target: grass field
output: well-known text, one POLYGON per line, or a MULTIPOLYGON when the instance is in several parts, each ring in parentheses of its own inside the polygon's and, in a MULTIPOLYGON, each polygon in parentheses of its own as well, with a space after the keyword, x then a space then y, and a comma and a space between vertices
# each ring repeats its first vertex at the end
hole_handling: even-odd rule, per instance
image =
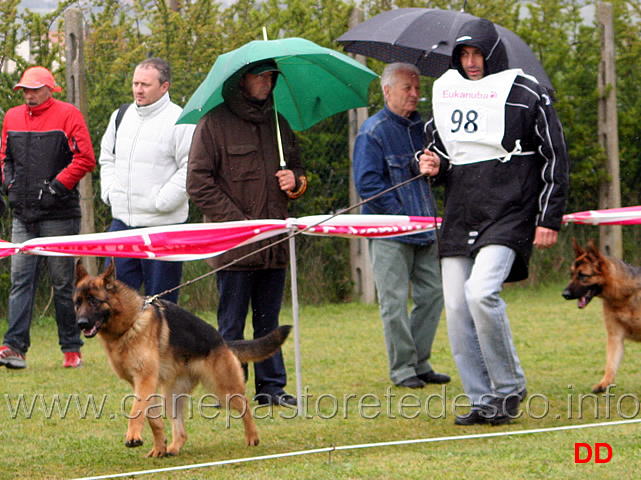
MULTIPOLYGON (((193 392, 193 417, 185 422, 190 436, 179 457, 160 459, 144 458, 152 442, 148 425, 145 429, 145 446, 135 449, 125 448, 126 414, 131 405, 131 388, 112 373, 97 339, 85 340, 83 368, 64 370, 53 319, 43 318, 34 322, 26 371, 0 370, 3 397, 0 401, 0 479, 66 479, 143 471, 319 449, 421 439, 443 439, 435 442, 348 449, 169 472, 149 473, 134 478, 155 479, 290 479, 340 478, 345 479, 417 479, 508 478, 531 479, 568 478, 639 478, 641 434, 637 423, 590 428, 487 437, 483 435, 641 418, 638 399, 641 394, 641 345, 628 343, 612 397, 589 395, 591 386, 602 377, 605 359, 605 335, 598 298, 583 311, 561 297, 562 284, 546 287, 511 287, 504 291, 517 348, 528 379, 529 402, 524 405, 524 416, 506 426, 455 427, 452 408, 462 388, 452 360, 443 319, 434 347, 433 363, 437 370, 452 374, 453 382, 445 387, 432 385, 418 391, 391 387, 377 306, 354 304, 300 307, 302 379, 307 399, 304 417, 295 418, 292 409, 253 407, 262 442, 257 448, 244 447, 241 421, 231 418, 226 426, 225 410, 212 409, 203 389, 193 392), (609 443, 613 458, 607 463, 575 464, 575 447, 575 443, 609 443)), ((290 376, 288 391, 295 392, 294 343, 290 338, 283 349, 290 376)), ((291 323, 291 310, 284 309, 281 323, 291 323)), ((253 395, 253 378, 249 376, 248 397, 253 395)), ((202 315, 215 324, 215 314, 202 315)), ((5 321, 0 323, 0 335, 7 329, 5 321)), ((169 420, 164 421, 169 435, 169 420)))

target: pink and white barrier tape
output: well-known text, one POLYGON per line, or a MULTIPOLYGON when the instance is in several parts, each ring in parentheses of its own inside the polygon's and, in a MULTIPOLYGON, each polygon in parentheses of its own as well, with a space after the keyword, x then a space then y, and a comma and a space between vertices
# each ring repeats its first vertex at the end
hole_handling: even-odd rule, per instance
POLYGON ((290 234, 303 229, 305 234, 328 236, 381 238, 419 233, 434 229, 434 217, 416 217, 389 215, 340 215, 333 217, 329 215, 316 215, 297 219, 275 220, 255 220, 213 223, 185 224, 143 228, 120 231, 79 235, 36 238, 20 244, 0 241, 0 257, 7 257, 19 252, 40 255, 97 256, 109 257, 152 258, 170 261, 183 261, 207 258, 221 254, 233 248, 284 234, 290 234))
MULTIPOLYGON (((20 244, 15 244, 0 240, 0 258, 7 257, 19 252, 40 255, 53 255, 152 258, 170 261, 184 261, 208 258, 221 254, 233 248, 277 236, 303 230, 304 234, 324 236, 382 238, 420 233, 434 229, 434 217, 387 215, 315 215, 283 220, 254 220, 230 222, 185 224, 143 228, 122 231, 80 235, 36 238, 20 244)), ((564 215, 562 222, 591 225, 624 225, 641 224, 641 206, 601 210, 593 210, 564 215)), ((440 225, 441 218, 435 218, 440 225)))

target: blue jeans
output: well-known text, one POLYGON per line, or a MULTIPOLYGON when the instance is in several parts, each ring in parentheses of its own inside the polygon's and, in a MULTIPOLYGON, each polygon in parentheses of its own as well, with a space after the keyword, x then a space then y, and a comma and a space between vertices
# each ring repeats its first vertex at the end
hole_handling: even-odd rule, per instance
MULTIPOLYGON (((63 352, 79 351, 83 343, 76 322, 73 300, 75 260, 73 257, 27 255, 21 253, 11 256, 11 286, 9 295, 8 328, 3 343, 24 356, 30 347, 30 328, 33 315, 35 296, 37 291, 41 262, 46 261, 50 282, 53 288, 55 315, 58 331, 59 343, 63 352)), ((33 238, 53 236, 74 235, 79 234, 80 219, 48 220, 26 224, 14 216, 12 223, 12 243, 21 243, 33 238)))
POLYGON ((509 273, 515 258, 515 252, 510 248, 499 245, 489 245, 481 248, 475 258, 465 257, 446 257, 442 259, 443 286, 448 332, 452 352, 465 392, 474 406, 481 407, 489 402, 493 396, 503 397, 520 392, 525 388, 526 380, 514 345, 505 303, 500 296, 503 284, 509 273))
POLYGON ((440 269, 435 245, 423 245, 409 244, 391 240, 375 239, 369 241, 369 249, 378 294, 379 306, 388 358, 390 379, 397 384, 410 377, 426 373, 432 370, 429 360, 431 356, 432 345, 443 308, 443 301, 440 269), (410 286, 414 305, 408 315, 408 300, 410 292, 410 286))
MULTIPOLYGON (((262 270, 240 271, 220 270, 217 274, 217 285, 220 297, 218 311, 218 329, 224 340, 243 340, 246 320, 250 302, 252 310, 253 338, 260 338, 277 328, 279 324, 279 317, 285 281, 286 269, 266 269, 262 270)), ((285 368, 281 349, 269 358, 254 364, 256 394, 278 395, 283 393, 287 380, 285 368)))
MULTIPOLYGON (((115 258, 116 278, 137 291, 144 283, 144 294, 148 296, 159 294, 171 289, 179 286, 181 281, 183 262, 130 258, 115 258)), ((135 228, 128 226, 118 219, 114 219, 108 231, 116 231, 129 230, 135 228)), ((162 297, 164 299, 178 304, 179 290, 175 289, 162 297)), ((111 259, 106 259, 105 268, 109 265, 111 259)))

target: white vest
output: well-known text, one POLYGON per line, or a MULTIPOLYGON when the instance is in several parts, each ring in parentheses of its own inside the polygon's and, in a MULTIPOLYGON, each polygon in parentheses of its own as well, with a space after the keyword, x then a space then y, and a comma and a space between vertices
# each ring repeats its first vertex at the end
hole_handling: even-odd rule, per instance
POLYGON ((514 151, 506 152, 501 143, 505 133, 505 106, 507 98, 517 75, 526 75, 519 69, 510 69, 475 80, 465 79, 456 69, 450 69, 434 82, 432 100, 434 121, 441 139, 449 156, 450 164, 461 165, 491 160, 509 161, 513 154, 527 154, 533 152, 521 152, 520 139, 516 139, 514 151))

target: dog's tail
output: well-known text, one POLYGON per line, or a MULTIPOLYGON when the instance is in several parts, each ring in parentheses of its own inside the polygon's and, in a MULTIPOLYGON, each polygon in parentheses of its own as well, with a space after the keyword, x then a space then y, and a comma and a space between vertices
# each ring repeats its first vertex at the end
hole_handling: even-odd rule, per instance
POLYGON ((225 341, 227 345, 242 363, 262 361, 277 352, 288 336, 292 327, 289 325, 282 325, 265 336, 254 340, 243 340, 225 341))

